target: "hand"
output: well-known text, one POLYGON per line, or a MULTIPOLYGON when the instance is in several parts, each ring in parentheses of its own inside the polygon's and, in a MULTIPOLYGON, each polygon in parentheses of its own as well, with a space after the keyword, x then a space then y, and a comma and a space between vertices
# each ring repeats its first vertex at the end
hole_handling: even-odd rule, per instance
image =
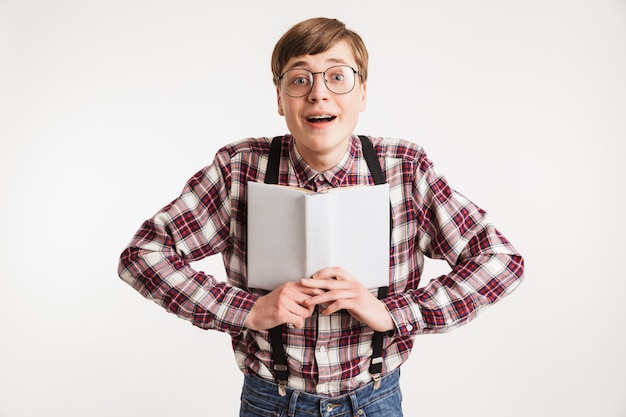
POLYGON ((297 328, 301 328, 304 324, 305 320, 312 315, 315 305, 305 305, 305 301, 309 299, 313 296, 321 294, 323 290, 313 288, 305 286, 298 282, 287 282, 269 293, 258 298, 244 321, 244 327, 254 330, 266 330, 285 323, 290 324, 297 328))
POLYGON ((379 300, 357 280, 340 267, 333 267, 320 270, 309 279, 301 279, 301 285, 313 289, 324 290, 319 294, 304 300, 303 305, 310 307, 321 304, 328 304, 322 314, 329 315, 342 309, 346 310, 356 319, 366 324, 375 331, 386 331, 395 329, 395 325, 388 310, 383 302, 379 300))

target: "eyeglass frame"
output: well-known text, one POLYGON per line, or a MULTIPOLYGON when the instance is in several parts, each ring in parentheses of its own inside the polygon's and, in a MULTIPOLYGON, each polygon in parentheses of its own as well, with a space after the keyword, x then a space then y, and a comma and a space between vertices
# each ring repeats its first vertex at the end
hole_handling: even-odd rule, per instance
POLYGON ((354 90, 354 88, 356 85, 356 78, 355 76, 353 85, 350 90, 343 93, 337 93, 330 89, 327 83, 326 74, 331 69, 340 67, 344 67, 348 68, 353 71, 354 75, 358 75, 362 77, 362 73, 356 70, 349 65, 342 64, 340 65, 334 65, 327 68, 326 70, 318 72, 312 72, 309 70, 301 68, 292 68, 285 71, 278 77, 281 87, 287 96, 294 98, 299 98, 307 96, 312 91, 315 81, 315 74, 322 74, 323 78, 324 84, 329 91, 334 94, 339 95, 344 95, 349 93, 354 90), (284 75, 288 72, 295 70, 300 70, 308 72, 310 76, 311 83, 308 91, 304 94, 296 96, 290 95, 286 90, 283 84, 284 75))

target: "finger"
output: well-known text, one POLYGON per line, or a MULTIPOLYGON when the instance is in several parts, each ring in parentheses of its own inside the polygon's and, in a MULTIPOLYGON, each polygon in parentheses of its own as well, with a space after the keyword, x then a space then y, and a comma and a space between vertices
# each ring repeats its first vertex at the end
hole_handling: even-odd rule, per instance
POLYGON ((335 290, 326 292, 317 296, 312 297, 305 301, 305 305, 308 306, 333 303, 339 300, 347 300, 352 299, 356 296, 355 291, 348 289, 342 289, 340 290, 335 290))
POLYGON ((284 313, 281 318, 280 323, 285 324, 290 324, 297 328, 302 328, 304 324, 306 319, 310 317, 313 314, 314 308, 297 305, 297 307, 284 313))
POLYGON ((340 267, 328 267, 330 268, 325 268, 315 273, 311 278, 311 279, 323 281, 345 281, 358 282, 358 280, 353 276, 340 267))
MULTIPOLYGON (((303 301, 310 298, 310 297, 320 295, 325 293, 326 289, 323 285, 319 286, 316 284, 305 284, 303 283, 301 291, 302 294, 301 301, 303 301)), ((308 281, 313 281, 309 279, 308 279, 308 281)))
POLYGON ((285 291, 272 300, 268 300, 269 303, 273 304, 277 317, 283 322, 290 322, 294 320, 294 316, 301 318, 305 318, 311 315, 309 306, 303 303, 312 296, 306 295, 298 291, 285 291))
POLYGON ((329 268, 324 268, 318 271, 311 276, 312 279, 321 280, 334 279, 338 280, 343 279, 349 276, 343 268, 339 267, 327 267, 329 268))
POLYGON ((290 297, 295 299, 298 303, 302 303, 302 301, 311 297, 312 296, 318 295, 324 292, 323 289, 308 285, 302 285, 301 279, 300 281, 293 281, 289 283, 290 294, 290 297))
POLYGON ((306 318, 309 316, 310 312, 310 307, 307 305, 303 304, 296 304, 290 309, 290 313, 297 316, 302 318, 306 318))
MULTIPOLYGON (((305 287, 311 292, 325 292, 323 291, 334 288, 332 282, 327 281, 335 281, 328 279, 324 280, 309 278, 304 278, 299 281, 305 287)), ((319 295, 317 294, 310 294, 313 295, 319 295)))
POLYGON ((329 304, 322 310, 321 314, 325 316, 327 316, 337 312, 343 309, 348 310, 350 309, 349 304, 350 303, 344 303, 345 300, 339 300, 337 301, 329 304))

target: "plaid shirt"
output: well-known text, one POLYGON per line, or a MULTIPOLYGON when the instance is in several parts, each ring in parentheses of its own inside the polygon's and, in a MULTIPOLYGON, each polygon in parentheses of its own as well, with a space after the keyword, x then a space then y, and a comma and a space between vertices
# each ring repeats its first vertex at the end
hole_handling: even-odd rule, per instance
MULTIPOLYGON (((371 138, 390 188, 393 228, 390 256, 391 266, 389 296, 383 300, 392 316, 397 329, 385 335, 383 373, 389 373, 407 360, 417 334, 446 332, 471 320, 481 311, 514 290, 523 278, 523 259, 489 221, 485 212, 450 187, 443 176, 438 175, 421 147, 405 140, 371 138), (451 272, 420 287, 424 256, 445 260, 452 268, 451 272)), ((119 267, 120 277, 147 298, 201 328, 226 332, 231 335, 237 364, 243 372, 273 381, 271 349, 267 331, 254 331, 243 327, 244 320, 258 296, 246 287, 246 185, 248 181, 264 181, 271 139, 261 138, 237 142, 219 150, 213 163, 196 174, 189 180, 180 196, 143 224, 122 254, 119 267), (217 253, 222 254, 229 282, 219 282, 214 277, 194 270, 189 263, 217 253)), ((284 337, 290 375, 289 387, 332 397, 348 392, 372 380, 369 371, 373 330, 353 318, 344 310, 327 317, 314 313, 302 329, 289 328, 284 337)), ((373 183, 357 136, 352 136, 348 153, 336 167, 322 173, 315 172, 298 154, 293 137, 288 135, 282 142, 279 183, 315 190, 373 183)))

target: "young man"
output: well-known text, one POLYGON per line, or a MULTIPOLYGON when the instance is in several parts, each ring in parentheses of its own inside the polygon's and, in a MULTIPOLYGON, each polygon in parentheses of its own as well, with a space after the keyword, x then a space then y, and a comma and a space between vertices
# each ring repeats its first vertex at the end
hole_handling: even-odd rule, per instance
MULTIPOLYGON (((232 338, 236 361, 245 375, 240 416, 329 415, 402 416, 398 381, 400 365, 408 359, 416 335, 449 331, 473 319, 478 312, 513 291, 523 279, 523 259, 489 221, 485 212, 456 192, 438 175, 421 147, 405 140, 369 138, 390 189, 392 227, 388 294, 380 299, 339 265, 331 265, 309 277, 298 277, 268 293, 247 288, 246 202, 248 181, 265 181, 271 138, 258 138, 227 145, 218 152, 213 163, 190 179, 180 196, 144 223, 121 256, 119 275, 143 295, 199 327, 227 332, 232 338), (229 282, 217 282, 213 277, 194 270, 189 263, 221 252, 229 282), (424 256, 446 260, 453 271, 419 288, 424 256), (381 359, 373 353, 375 335, 380 336, 381 359), (279 358, 284 349, 284 362, 279 358)), ((277 43, 271 60, 277 95, 278 113, 284 117, 290 133, 280 139, 277 183, 319 191, 335 187, 373 184, 371 169, 364 157, 365 144, 353 133, 360 112, 365 109, 368 54, 361 38, 338 20, 321 18, 298 22, 277 43)))

